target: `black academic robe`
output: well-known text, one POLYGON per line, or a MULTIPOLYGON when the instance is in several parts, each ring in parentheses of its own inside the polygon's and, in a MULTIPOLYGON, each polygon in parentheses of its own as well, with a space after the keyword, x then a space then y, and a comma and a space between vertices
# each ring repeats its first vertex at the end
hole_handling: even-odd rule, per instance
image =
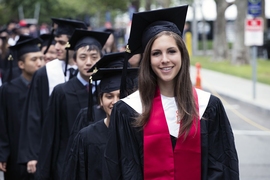
POLYGON ((48 105, 47 112, 43 126, 42 130, 41 147, 40 149, 37 167, 37 173, 38 179, 52 179, 59 180, 62 170, 68 141, 71 130, 76 117, 81 109, 87 107, 88 103, 88 94, 87 89, 77 78, 73 78, 65 83, 57 85, 54 89, 49 99, 48 105))
MULTIPOLYGON (((132 123, 135 119, 127 117, 135 117, 139 114, 134 109, 123 101, 119 101, 113 107, 109 128, 109 137, 104 156, 105 158, 103 170, 103 179, 109 180, 126 179, 134 180, 143 179, 143 131, 139 128, 135 128, 132 123)), ((235 146, 234 139, 231 127, 222 103, 217 97, 211 95, 207 106, 200 121, 201 125, 201 142, 202 158, 201 162, 202 174, 202 180, 217 180, 215 179, 224 180, 239 180, 238 158, 235 146)))
POLYGON ((26 99, 28 88, 26 84, 22 81, 21 77, 17 77, 10 82, 3 85, 0 89, 0 104, 1 102, 0 109, 0 162, 7 162, 7 171, 4 175, 6 180, 12 180, 19 179, 17 180, 27 179, 31 179, 33 175, 27 173, 26 166, 20 165, 17 162, 17 156, 20 149, 18 148, 21 122, 21 119, 23 111, 23 107, 26 99))
POLYGON ((25 164, 31 160, 37 160, 40 143, 41 129, 42 124, 44 120, 45 113, 45 109, 46 109, 49 96, 49 88, 46 67, 44 66, 35 72, 34 76, 33 76, 30 88, 28 92, 23 115, 20 136, 20 142, 19 146, 20 150, 18 156, 18 162, 24 164, 25 164))
POLYGON ((77 135, 74 140, 71 148, 67 153, 67 160, 65 163, 62 179, 65 180, 102 180, 102 166, 104 151, 108 137, 108 129, 104 122, 104 119, 101 120, 82 129, 77 135))
POLYGON ((7 70, 3 71, 2 76, 2 80, 3 84, 5 82, 7 82, 16 78, 20 76, 22 72, 20 68, 18 66, 16 67, 12 67, 12 74, 10 78, 12 79, 9 79, 10 71, 10 69, 5 69, 7 70))
POLYGON ((95 113, 94 118, 95 116, 95 121, 91 122, 88 118, 88 107, 81 109, 77 116, 70 134, 68 150, 70 148, 76 135, 77 135, 80 130, 89 125, 95 122, 98 120, 106 118, 106 114, 104 110, 96 104, 96 100, 95 102, 94 100, 95 104, 93 107, 93 112, 95 113))

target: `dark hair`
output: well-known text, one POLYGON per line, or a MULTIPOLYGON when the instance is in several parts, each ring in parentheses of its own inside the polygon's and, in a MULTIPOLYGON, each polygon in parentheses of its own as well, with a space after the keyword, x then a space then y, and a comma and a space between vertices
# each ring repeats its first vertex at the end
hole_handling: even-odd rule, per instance
POLYGON ((142 102, 142 106, 143 110, 142 114, 137 117, 135 123, 136 126, 143 127, 146 125, 149 119, 156 88, 157 84, 157 77, 151 67, 150 62, 150 54, 152 46, 155 40, 161 36, 165 35, 173 37, 181 53, 182 64, 180 70, 176 76, 175 79, 174 95, 178 110, 178 112, 182 115, 181 120, 181 124, 180 135, 185 133, 185 137, 187 136, 191 127, 194 116, 198 117, 198 114, 196 110, 196 105, 194 100, 192 82, 191 82, 189 69, 190 65, 190 61, 187 49, 183 40, 179 35, 170 31, 163 31, 151 38, 146 46, 141 63, 140 68, 139 74, 138 85, 140 95, 142 102))
POLYGON ((18 62, 19 61, 25 62, 26 57, 28 53, 24 54, 18 58, 18 62))
MULTIPOLYGON (((88 46, 87 52, 88 51, 96 50, 100 55, 101 58, 103 55, 102 51, 95 45, 87 45, 85 46, 81 46, 84 47, 88 46)), ((73 58, 76 62, 77 49, 75 52, 74 50, 73 58)))

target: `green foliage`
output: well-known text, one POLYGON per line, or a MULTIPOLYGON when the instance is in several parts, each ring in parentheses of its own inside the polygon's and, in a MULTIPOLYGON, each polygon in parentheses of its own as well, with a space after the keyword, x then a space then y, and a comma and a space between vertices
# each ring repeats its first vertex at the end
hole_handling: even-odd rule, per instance
MULTIPOLYGON (((215 71, 240 77, 245 78, 251 80, 252 78, 252 65, 240 65, 236 66, 231 64, 229 60, 227 61, 222 61, 216 62, 218 61, 212 61, 212 57, 202 56, 194 56, 192 57, 191 58, 191 65, 195 66, 196 62, 200 63, 202 68, 209 69, 215 71)), ((270 85, 270 61, 259 59, 257 62, 257 81, 263 83, 270 85)))
POLYGON ((24 15, 25 18, 34 18, 34 15, 36 3, 40 3, 40 7, 39 22, 44 22, 51 23, 50 17, 66 17, 81 19, 82 21, 85 15, 94 16, 99 13, 101 17, 100 18, 104 17, 105 12, 109 10, 113 12, 116 10, 125 11, 127 10, 128 0, 113 0, 115 1, 108 0, 104 0, 100 1, 96 0, 54 0, 22 0, 24 1, 18 0, 0 0, 0 25, 5 24, 12 19, 19 20, 18 7, 21 6, 23 7, 24 15))

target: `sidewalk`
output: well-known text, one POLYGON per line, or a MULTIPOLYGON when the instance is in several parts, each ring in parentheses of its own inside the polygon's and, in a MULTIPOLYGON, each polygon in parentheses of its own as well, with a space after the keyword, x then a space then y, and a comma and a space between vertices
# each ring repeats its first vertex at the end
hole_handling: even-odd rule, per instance
MULTIPOLYGON (((219 94, 227 96, 249 104, 254 106, 266 113, 270 114, 270 85, 260 83, 256 82, 256 89, 255 100, 253 97, 253 84, 252 80, 249 80, 217 72, 205 69, 202 68, 200 72, 201 76, 201 83, 202 89, 206 89, 210 91, 214 94, 215 92, 219 94)), ((192 65, 190 70, 192 82, 195 84, 196 76, 196 68, 192 65)))

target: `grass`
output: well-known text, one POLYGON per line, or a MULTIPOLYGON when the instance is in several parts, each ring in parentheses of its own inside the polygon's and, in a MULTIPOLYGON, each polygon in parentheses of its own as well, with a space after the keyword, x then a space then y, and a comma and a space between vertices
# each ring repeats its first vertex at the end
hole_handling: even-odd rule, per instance
MULTIPOLYGON (((191 65, 195 65, 197 61, 198 62, 200 63, 202 68, 203 68, 228 74, 252 80, 252 65, 241 65, 235 66, 237 65, 233 65, 228 61, 222 61, 216 62, 212 60, 212 57, 206 56, 192 56, 191 59, 191 65)), ((258 59, 257 62, 257 81, 266 84, 270 85, 270 61, 268 60, 258 59)))
MULTIPOLYGON (((207 44, 207 48, 205 49, 209 50, 212 50, 213 48, 213 41, 211 40, 209 40, 205 43, 207 44)), ((198 41, 198 50, 203 50, 203 42, 202 41, 198 41)), ((228 48, 231 49, 232 49, 232 43, 229 42, 228 44, 228 48)))

